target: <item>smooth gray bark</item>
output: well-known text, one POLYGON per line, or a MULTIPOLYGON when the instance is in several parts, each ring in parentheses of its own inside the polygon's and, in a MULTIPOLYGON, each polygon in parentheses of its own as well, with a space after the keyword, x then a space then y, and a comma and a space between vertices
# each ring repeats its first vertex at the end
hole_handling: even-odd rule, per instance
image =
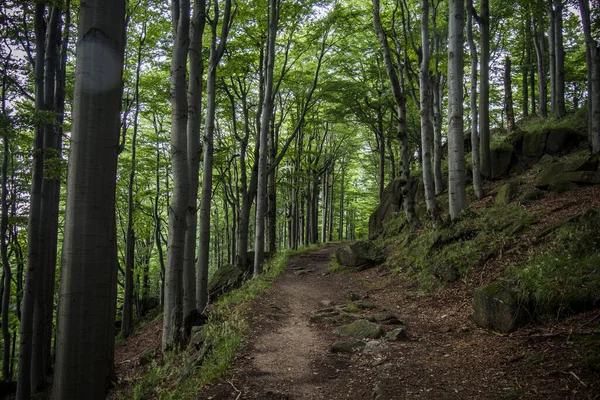
POLYGON ((480 75, 480 92, 479 109, 480 119, 479 126, 481 173, 488 178, 491 173, 490 128, 490 75, 490 29, 489 0, 481 0, 480 5, 480 14, 475 16, 480 27, 480 48, 481 52, 480 75))
MULTIPOLYGON (((463 132, 463 73, 464 63, 463 46, 464 40, 463 36, 464 24, 464 0, 449 0, 449 35, 448 58, 448 152, 449 184, 449 211, 451 219, 457 218, 467 206, 463 132)), ((486 68, 482 64, 482 71, 486 68)))
POLYGON ((114 320, 116 308, 116 276, 117 264, 115 220, 115 197, 117 154, 119 139, 119 110, 123 69, 125 4, 123 0, 90 0, 80 9, 71 144, 67 184, 66 216, 62 254, 59 306, 56 341, 56 365, 53 394, 55 399, 104 399, 108 376, 113 370, 114 334, 114 320))
MULTIPOLYGON (((41 195, 43 176, 43 139, 44 131, 42 126, 38 125, 35 130, 33 149, 32 179, 30 194, 30 205, 28 223, 27 267, 22 309, 20 331, 19 369, 17 384, 17 400, 29 400, 31 393, 32 362, 34 329, 35 305, 36 296, 40 296, 43 276, 40 238, 39 234, 41 222, 41 195)), ((44 69, 45 47, 45 26, 44 19, 45 5, 37 2, 35 14, 36 57, 34 74, 35 84, 35 107, 37 112, 44 111, 44 69)))
POLYGON ((219 11, 218 0, 213 3, 214 14, 210 22, 211 36, 207 78, 207 108, 204 128, 203 147, 204 152, 203 167, 203 175, 199 230, 199 246, 196 282, 196 308, 199 312, 203 312, 208 302, 208 280, 209 258, 211 205, 212 190, 214 139, 216 104, 216 89, 217 67, 224 52, 228 34, 231 27, 232 15, 232 0, 226 0, 221 26, 221 31, 218 45, 217 41, 217 27, 219 19, 219 11))
POLYGON ((433 139, 433 127, 431 119, 432 96, 432 88, 429 67, 430 60, 429 37, 429 0, 421 0, 421 7, 422 12, 421 21, 421 48, 422 56, 419 74, 420 86, 420 112, 421 134, 421 152, 425 200, 428 212, 434 223, 438 223, 440 219, 439 211, 436 203, 435 194, 435 186, 431 161, 431 151, 433 139))
POLYGON ((538 78, 539 99, 538 104, 538 116, 542 118, 547 118, 547 77, 544 58, 545 52, 545 36, 543 32, 540 28, 540 24, 534 16, 532 22, 534 35, 533 36, 537 60, 538 78))
POLYGON ((187 117, 188 113, 186 75, 186 65, 189 42, 190 5, 188 0, 173 0, 172 6, 173 14, 173 27, 175 32, 171 69, 171 103, 172 107, 171 138, 171 156, 173 176, 173 192, 169 216, 169 226, 165 283, 165 296, 163 322, 162 347, 165 351, 179 346, 182 339, 183 315, 183 268, 189 183, 187 156, 187 117))
POLYGON ((267 42, 266 67, 265 74, 264 97, 262 104, 262 117, 260 129, 258 171, 257 194, 255 231, 255 239, 254 276, 262 273, 263 268, 265 241, 265 222, 267 210, 267 184, 268 168, 267 164, 268 154, 268 149, 267 142, 274 102, 273 95, 273 80, 275 60, 275 46, 277 35, 279 16, 279 0, 271 0, 269 3, 269 22, 267 42))
POLYGON ((515 121, 515 117, 513 105, 512 84, 512 76, 511 59, 507 56, 505 59, 504 82, 505 97, 504 100, 504 108, 506 119, 507 124, 506 125, 508 133, 512 133, 515 129, 516 125, 515 121))
POLYGON ((471 61, 470 90, 471 126, 471 145, 473 186, 475 195, 479 200, 484 196, 483 185, 480 166, 480 157, 478 125, 477 90, 477 78, 478 60, 477 51, 473 35, 473 27, 472 14, 473 4, 472 0, 467 0, 467 39, 469 46, 470 57, 471 61))
POLYGON ((196 251, 197 239, 199 170, 200 166, 200 137, 204 65, 202 43, 206 21, 206 5, 205 0, 194 0, 193 14, 190 28, 189 67, 188 98, 187 143, 189 179, 189 202, 187 212, 187 227, 186 231, 183 273, 184 290, 183 297, 183 313, 185 319, 196 309, 196 251))

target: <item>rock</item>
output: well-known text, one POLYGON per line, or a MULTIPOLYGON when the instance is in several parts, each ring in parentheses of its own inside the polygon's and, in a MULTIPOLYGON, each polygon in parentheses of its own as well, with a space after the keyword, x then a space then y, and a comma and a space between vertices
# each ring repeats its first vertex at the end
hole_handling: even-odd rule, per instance
POLYGON ((194 326, 191 328, 190 339, 190 345, 191 345, 195 346, 198 350, 200 348, 204 341, 203 328, 203 326, 194 326))
POLYGON ((473 299, 474 319, 477 324, 482 327, 496 330, 502 333, 509 333, 517 329, 527 321, 529 313, 528 309, 528 305, 521 300, 516 289, 510 282, 504 281, 495 281, 486 286, 480 288, 476 290, 473 299))
POLYGON ((345 337, 349 337, 359 339, 377 339, 383 335, 383 329, 378 325, 374 323, 370 322, 365 319, 360 319, 352 323, 339 327, 335 332, 339 335, 345 337))
POLYGON ((358 318, 346 312, 342 312, 336 309, 332 308, 328 308, 326 309, 318 310, 312 313, 310 320, 313 323, 319 323, 331 325, 336 325, 350 323, 358 318))
POLYGON ((566 182, 570 182, 578 184, 596 184, 600 183, 600 172, 597 171, 598 165, 598 159, 594 157, 589 158, 582 158, 574 159, 563 162, 556 162, 545 165, 544 164, 535 179, 535 186, 542 189, 545 189, 553 185, 559 187, 558 185, 566 182))
POLYGON ((363 310, 372 309, 376 307, 375 303, 373 301, 366 299, 363 299, 355 301, 356 306, 361 309, 363 310))
POLYGON ((323 300, 319 303, 322 305, 326 307, 328 307, 334 305, 334 303, 330 300, 323 300))
POLYGON ((386 343, 378 341, 368 341, 361 352, 368 354, 372 354, 381 353, 386 351, 389 350, 389 346, 386 343))
POLYGON ((372 322, 381 323, 389 325, 392 325, 403 324, 394 314, 384 313, 378 313, 371 316, 367 317, 368 320, 372 322))
POLYGON ((341 247, 336 251, 336 259, 339 264, 346 267, 355 269, 360 271, 374 266, 384 261, 382 257, 374 254, 374 251, 370 242, 364 241, 359 241, 352 244, 341 247))
POLYGON ((539 158, 545 154, 545 148, 546 142, 548 135, 549 131, 543 131, 541 132, 534 132, 526 133, 524 136, 522 148, 522 153, 524 157, 539 158))
POLYGON ((576 183, 568 181, 558 181, 550 184, 547 189, 548 192, 558 193, 562 193, 573 190, 579 187, 576 183))
POLYGON ((457 268, 451 265, 443 265, 436 268, 433 272, 434 276, 443 281, 450 283, 456 282, 461 277, 460 273, 457 268))
POLYGON ((331 352, 334 353, 351 353, 361 349, 365 347, 365 343, 363 342, 347 342, 342 341, 334 343, 331 347, 331 352))
POLYGON ((516 160, 514 156, 514 151, 511 149, 495 149, 491 151, 491 166, 490 164, 491 172, 491 179, 499 179, 507 176, 513 164, 516 160))
POLYGON ((573 149, 586 140, 585 136, 574 130, 569 128, 553 128, 538 132, 534 132, 525 134, 523 142, 522 153, 523 156, 533 158, 540 158, 545 154, 551 155, 565 152, 573 149))
POLYGON ((400 327, 392 330, 386 333, 385 338, 386 340, 391 341, 395 341, 407 339, 408 337, 407 327, 406 326, 402 326, 400 327))
POLYGON ((245 278, 246 274, 240 269, 231 264, 225 264, 215 272, 213 276, 210 279, 208 285, 208 291, 210 299, 213 301, 224 293, 228 292, 235 288, 239 287, 245 278))
POLYGON ((514 182, 509 182, 501 186, 499 190, 494 202, 496 206, 501 206, 509 204, 514 198, 518 192, 518 185, 514 182))
POLYGON ((156 359, 158 351, 158 347, 154 347, 149 349, 148 349, 141 353, 139 357, 139 365, 141 366, 150 364, 154 359, 156 359))
POLYGON ((401 180, 394 180, 387 185, 382 194, 379 204, 370 216, 369 221, 369 239, 374 239, 379 235, 383 227, 384 222, 397 215, 401 208, 402 200, 403 198, 401 188, 401 180))

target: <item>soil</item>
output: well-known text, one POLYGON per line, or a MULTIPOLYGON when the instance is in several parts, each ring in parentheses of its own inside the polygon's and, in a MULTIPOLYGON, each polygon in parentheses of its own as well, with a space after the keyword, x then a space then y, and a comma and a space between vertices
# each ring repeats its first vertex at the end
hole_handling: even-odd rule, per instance
MULTIPOLYGON (((422 294, 414 280, 382 267, 358 272, 329 270, 335 249, 345 244, 331 244, 319 249, 293 256, 286 271, 277 278, 272 288, 252 303, 248 317, 250 327, 243 346, 234 360, 229 372, 222 380, 203 389, 198 398, 205 399, 562 399, 600 399, 600 368, 597 364, 599 335, 600 314, 598 309, 546 325, 529 326, 507 336, 478 328, 472 320, 471 298, 474 289, 500 272, 503 257, 514 260, 527 255, 518 251, 491 259, 483 268, 435 293, 422 294), (395 314, 408 328, 408 338, 395 341, 376 339, 367 349, 348 353, 332 353, 331 344, 344 339, 335 333, 335 326, 310 322, 312 313, 325 307, 342 306, 357 298, 370 299, 376 308, 357 313, 366 317, 382 312, 395 314), (590 354, 597 363, 589 364, 590 354), (596 343, 592 351, 590 346, 592 341, 596 343)), ((550 212, 538 221, 538 231, 600 204, 600 185, 540 200, 531 210, 545 208, 550 212)), ((134 380, 138 372, 127 367, 148 345, 132 337, 129 342, 136 348, 125 356, 117 356, 121 379, 134 380)), ((147 331, 160 343, 160 324, 154 323, 147 331)), ((117 350, 117 354, 130 346, 125 342, 117 350)))

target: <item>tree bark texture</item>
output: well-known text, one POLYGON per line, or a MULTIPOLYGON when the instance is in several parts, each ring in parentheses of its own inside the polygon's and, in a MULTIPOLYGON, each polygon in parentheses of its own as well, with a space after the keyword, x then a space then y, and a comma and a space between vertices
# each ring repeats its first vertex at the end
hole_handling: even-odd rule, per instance
POLYGON ((189 0, 173 0, 173 26, 175 33, 171 69, 171 98, 172 114, 171 137, 171 157, 173 176, 173 192, 168 223, 169 227, 165 283, 165 295, 163 323, 162 346, 164 350, 172 349, 180 345, 182 339, 183 311, 183 268, 187 211, 188 204, 189 180, 187 154, 187 118, 188 112, 186 74, 186 65, 189 42, 190 5, 189 0))
POLYGON ((80 9, 79 21, 72 132, 67 185, 66 215, 62 255, 59 306, 56 341, 56 367, 54 379, 54 399, 104 399, 108 376, 114 369, 114 322, 116 307, 116 276, 117 264, 115 218, 115 197, 117 154, 119 139, 119 110, 123 71, 125 2, 121 0, 90 0, 80 9))
MULTIPOLYGON (((466 191, 464 149, 463 132, 463 72, 464 64, 463 45, 464 15, 464 2, 460 0, 449 0, 449 35, 448 58, 448 152, 449 184, 449 210, 451 219, 457 218, 467 206, 466 191)), ((482 71, 486 68, 482 62, 482 71)))

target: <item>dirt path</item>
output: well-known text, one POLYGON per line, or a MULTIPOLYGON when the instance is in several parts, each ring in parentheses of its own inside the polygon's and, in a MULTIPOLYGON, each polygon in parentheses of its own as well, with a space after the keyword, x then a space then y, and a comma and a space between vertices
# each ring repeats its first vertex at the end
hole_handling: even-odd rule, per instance
MULTIPOLYGON (((547 336, 545 330, 520 330, 516 336, 501 336, 477 328, 471 320, 470 297, 461 281, 437 294, 424 296, 411 283, 384 270, 373 269, 356 273, 329 273, 330 258, 339 245, 330 245, 321 249, 292 257, 288 268, 276 281, 275 286, 253 304, 250 320, 251 329, 244 346, 233 364, 230 374, 221 381, 206 388, 199 397, 203 399, 510 399, 600 399, 600 374, 582 366, 582 352, 586 349, 566 335, 547 336), (408 326, 408 338, 398 341, 368 340, 364 349, 350 353, 331 353, 331 344, 342 339, 334 332, 334 326, 311 322, 311 313, 329 306, 342 306, 352 299, 367 299, 375 304, 374 310, 361 310, 357 315, 367 317, 380 313, 393 313, 408 326)), ((558 332, 563 328, 567 331, 595 314, 588 313, 551 328, 558 332)), ((394 327, 383 326, 386 331, 394 327)))

